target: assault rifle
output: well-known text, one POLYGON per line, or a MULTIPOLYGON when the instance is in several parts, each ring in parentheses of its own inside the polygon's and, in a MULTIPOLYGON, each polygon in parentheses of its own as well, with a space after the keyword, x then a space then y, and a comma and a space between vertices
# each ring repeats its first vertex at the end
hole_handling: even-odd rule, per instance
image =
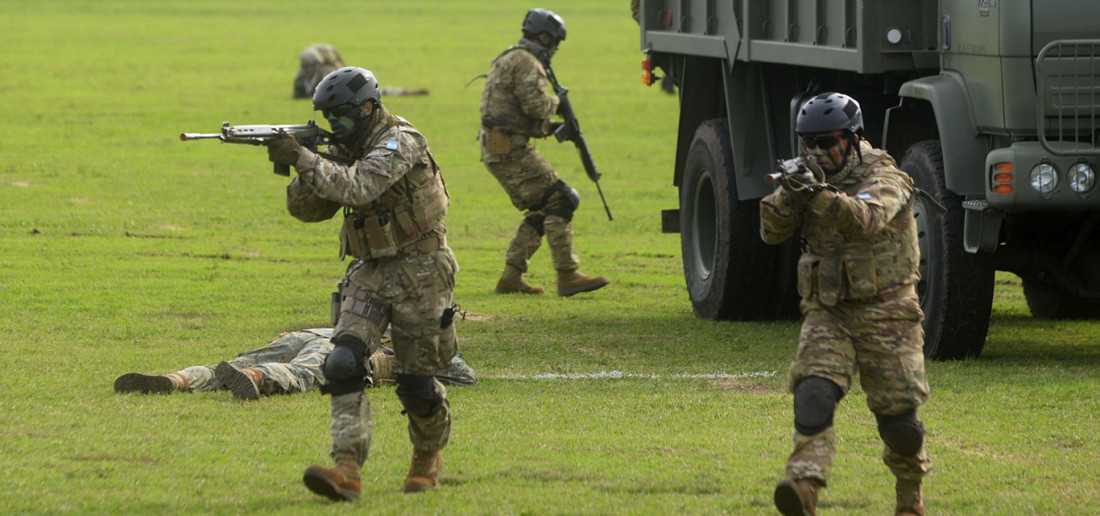
MULTIPOLYGON (((291 135, 303 146, 315 150, 318 145, 329 145, 332 141, 332 134, 318 126, 314 121, 310 120, 306 124, 288 125, 242 125, 234 126, 224 121, 220 133, 182 133, 180 137, 181 141, 186 141, 204 139, 218 139, 225 143, 263 145, 272 140, 285 134, 291 135)), ((289 176, 289 166, 274 164, 274 173, 283 176, 289 176)))
POLYGON ((578 149, 583 165, 588 176, 595 184, 609 220, 614 220, 603 194, 599 182, 601 175, 597 169, 585 138, 567 95, 568 89, 559 84, 550 66, 546 66, 548 78, 560 100, 558 109, 558 113, 562 116, 564 122, 554 130, 554 134, 559 142, 572 141, 578 149))

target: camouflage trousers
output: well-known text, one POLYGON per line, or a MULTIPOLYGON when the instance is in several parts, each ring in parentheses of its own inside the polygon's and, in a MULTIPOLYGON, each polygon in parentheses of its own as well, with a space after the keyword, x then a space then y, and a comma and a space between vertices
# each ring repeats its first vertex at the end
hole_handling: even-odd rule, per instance
MULTIPOLYGON (((441 237, 439 249, 431 251, 411 250, 392 259, 363 261, 349 270, 346 280, 359 294, 343 298, 334 334, 352 333, 367 343, 370 354, 378 350, 384 328, 390 324, 392 343, 398 368, 406 374, 418 376, 432 376, 435 371, 452 360, 458 350, 454 324, 441 325, 444 311, 452 306, 455 273, 458 267, 453 254, 441 237)), ((364 391, 331 397, 332 433, 333 441, 331 455, 334 459, 352 458, 362 465, 368 457, 372 435, 372 424, 369 398, 364 391)), ((443 449, 449 440, 451 419, 444 385, 433 378, 436 394, 443 399, 442 407, 431 414, 423 416, 406 411, 410 440, 416 449, 430 452, 443 449)))
POLYGON ((524 220, 516 230, 506 252, 506 264, 514 267, 524 274, 528 271, 530 260, 541 245, 542 237, 534 225, 542 225, 551 251, 551 256, 554 269, 559 272, 570 272, 579 269, 579 259, 572 244, 573 236, 571 223, 560 216, 546 215, 544 210, 528 211, 524 220))
MULTIPOLYGON (((278 339, 258 349, 242 353, 228 362, 238 368, 253 367, 263 372, 264 379, 258 387, 261 395, 298 393, 310 391, 324 383, 322 368, 325 359, 333 347, 329 339, 332 330, 321 329, 291 332, 284 334, 278 339)), ((211 365, 190 366, 178 372, 187 379, 187 389, 195 391, 213 391, 222 388, 215 376, 215 366, 211 365)))
MULTIPOLYGON (((804 317, 797 355, 790 369, 790 391, 805 377, 814 376, 834 381, 846 395, 857 372, 871 413, 893 415, 916 409, 928 400, 929 389, 924 370, 922 312, 914 289, 910 286, 875 303, 839 303, 835 306, 822 305, 815 297, 803 299, 801 307, 804 317)), ((789 478, 813 478, 825 483, 836 453, 836 433, 831 427, 818 434, 807 436, 794 433, 794 450, 788 459, 786 473, 789 478)), ((884 445, 883 461, 898 479, 918 480, 931 470, 931 463, 923 448, 914 456, 902 457, 884 445)))
POLYGON ((555 271, 568 272, 579 269, 579 259, 573 248, 573 235, 571 221, 563 217, 547 213, 569 201, 558 191, 546 196, 560 179, 546 158, 528 143, 506 155, 491 154, 482 146, 482 161, 507 192, 514 206, 525 211, 524 220, 514 234, 506 254, 506 264, 514 266, 525 274, 528 270, 529 260, 539 248, 544 234, 551 251, 552 261, 555 271))

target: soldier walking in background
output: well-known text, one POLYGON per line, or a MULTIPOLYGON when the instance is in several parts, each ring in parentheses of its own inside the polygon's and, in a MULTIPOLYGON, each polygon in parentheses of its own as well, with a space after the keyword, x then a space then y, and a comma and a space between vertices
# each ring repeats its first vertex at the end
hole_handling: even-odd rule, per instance
POLYGON ((922 313, 915 287, 918 277, 919 250, 913 210, 915 192, 911 178, 897 167, 891 156, 861 140, 863 125, 859 103, 844 94, 824 93, 804 103, 796 119, 796 132, 802 137, 807 154, 800 171, 780 178, 780 187, 760 201, 761 236, 769 245, 783 242, 801 228, 803 252, 798 265, 798 287, 804 319, 797 354, 790 368, 790 387, 794 396, 794 449, 786 465, 786 477, 773 492, 776 506, 785 515, 814 515, 819 490, 824 487, 837 449, 833 418, 837 402, 848 392, 857 370, 884 444, 883 461, 896 477, 897 515, 924 514, 920 482, 932 467, 923 447, 924 426, 915 412, 930 396, 924 370, 922 313))
POLYGON ((573 248, 572 217, 579 204, 579 194, 561 179, 547 160, 529 141, 532 137, 545 138, 553 133, 552 117, 557 113, 559 98, 548 90, 547 67, 559 44, 566 36, 565 24, 560 16, 546 9, 532 9, 526 14, 522 27, 523 37, 493 61, 480 102, 481 128, 479 135, 482 162, 504 188, 516 208, 526 212, 506 251, 506 265, 494 291, 499 294, 512 293, 541 294, 544 289, 529 284, 523 277, 528 270, 529 260, 539 248, 544 234, 551 250, 553 266, 557 272, 557 295, 567 296, 599 289, 610 283, 603 277, 590 277, 578 271, 579 259, 573 248))
MULTIPOLYGON (((330 340, 333 333, 332 327, 282 333, 279 338, 260 348, 242 353, 232 360, 221 362, 215 366, 209 365, 191 366, 166 375, 151 375, 139 373, 129 373, 119 376, 114 383, 114 390, 119 393, 136 392, 145 394, 158 393, 229 390, 235 397, 245 400, 255 400, 261 396, 309 392, 325 383, 322 366, 333 346, 330 340)), ((396 367, 394 354, 389 336, 385 334, 377 351, 369 357, 370 386, 394 385, 400 369, 396 367)), ((445 384, 471 385, 476 382, 476 374, 460 356, 456 355, 449 363, 435 372, 435 377, 445 384)))
POLYGON ((330 123, 335 144, 323 155, 302 146, 289 135, 268 143, 269 159, 276 164, 294 166, 298 174, 287 187, 286 202, 290 214, 305 222, 325 221, 342 211, 341 252, 360 259, 349 267, 338 296, 340 306, 332 340, 334 347, 322 367, 328 383, 321 390, 331 396, 333 468, 309 466, 302 477, 309 490, 334 500, 353 501, 360 494, 360 471, 369 454, 372 435, 372 418, 366 388, 370 372, 367 359, 378 347, 384 330, 389 324, 397 362, 403 373, 398 375, 396 393, 403 406, 413 450, 410 470, 403 485, 406 493, 436 488, 442 463, 441 450, 449 443, 452 418, 445 388, 432 374, 456 355, 453 292, 457 263, 446 241, 444 219, 450 202, 440 170, 431 154, 425 137, 404 119, 389 112, 381 102, 380 88, 372 71, 357 67, 344 67, 326 76, 314 91, 313 104, 330 123))

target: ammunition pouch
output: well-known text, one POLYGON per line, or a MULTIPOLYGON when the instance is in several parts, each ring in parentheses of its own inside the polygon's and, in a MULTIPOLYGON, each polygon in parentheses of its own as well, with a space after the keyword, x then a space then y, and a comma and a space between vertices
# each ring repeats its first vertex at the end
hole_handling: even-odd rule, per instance
POLYGON ((341 231, 341 260, 346 255, 371 260, 392 258, 414 245, 425 251, 440 249, 444 244, 440 233, 435 243, 423 241, 442 223, 449 204, 447 192, 441 178, 428 181, 420 187, 408 193, 408 201, 385 210, 359 211, 347 213, 341 231))
POLYGON ((489 118, 483 118, 482 123, 481 140, 485 150, 492 154, 507 154, 511 153, 513 149, 522 147, 528 142, 528 136, 514 129, 507 125, 503 125, 489 118))
POLYGON ((821 304, 834 307, 839 301, 872 301, 882 297, 885 293, 899 286, 911 282, 911 272, 899 258, 906 252, 902 243, 886 240, 869 246, 861 245, 859 249, 847 249, 836 255, 818 255, 805 251, 799 261, 797 273, 799 293, 804 299, 816 294, 821 304))

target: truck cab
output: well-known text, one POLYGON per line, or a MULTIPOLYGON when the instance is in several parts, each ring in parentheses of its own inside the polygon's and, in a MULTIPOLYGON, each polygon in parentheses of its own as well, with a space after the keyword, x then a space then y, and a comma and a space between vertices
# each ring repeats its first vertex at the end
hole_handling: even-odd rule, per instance
POLYGON ((1008 271, 1020 276, 1032 315, 1043 318, 1100 318, 1100 242, 1095 229, 1100 215, 1100 196, 1095 194, 1100 150, 1100 3, 1063 0, 917 0, 902 2, 883 0, 641 0, 640 37, 647 83, 665 74, 678 86, 680 114, 672 179, 680 194, 678 207, 662 213, 663 230, 680 234, 686 284, 697 317, 728 320, 766 320, 798 317, 794 274, 799 252, 796 238, 781 246, 767 246, 760 240, 758 200, 774 188, 765 179, 778 162, 801 153, 792 122, 803 101, 820 92, 838 91, 856 98, 862 105, 867 141, 888 151, 931 199, 920 197, 914 211, 920 233, 920 297, 925 316, 925 355, 938 360, 980 356, 988 328, 996 270, 1008 271))

